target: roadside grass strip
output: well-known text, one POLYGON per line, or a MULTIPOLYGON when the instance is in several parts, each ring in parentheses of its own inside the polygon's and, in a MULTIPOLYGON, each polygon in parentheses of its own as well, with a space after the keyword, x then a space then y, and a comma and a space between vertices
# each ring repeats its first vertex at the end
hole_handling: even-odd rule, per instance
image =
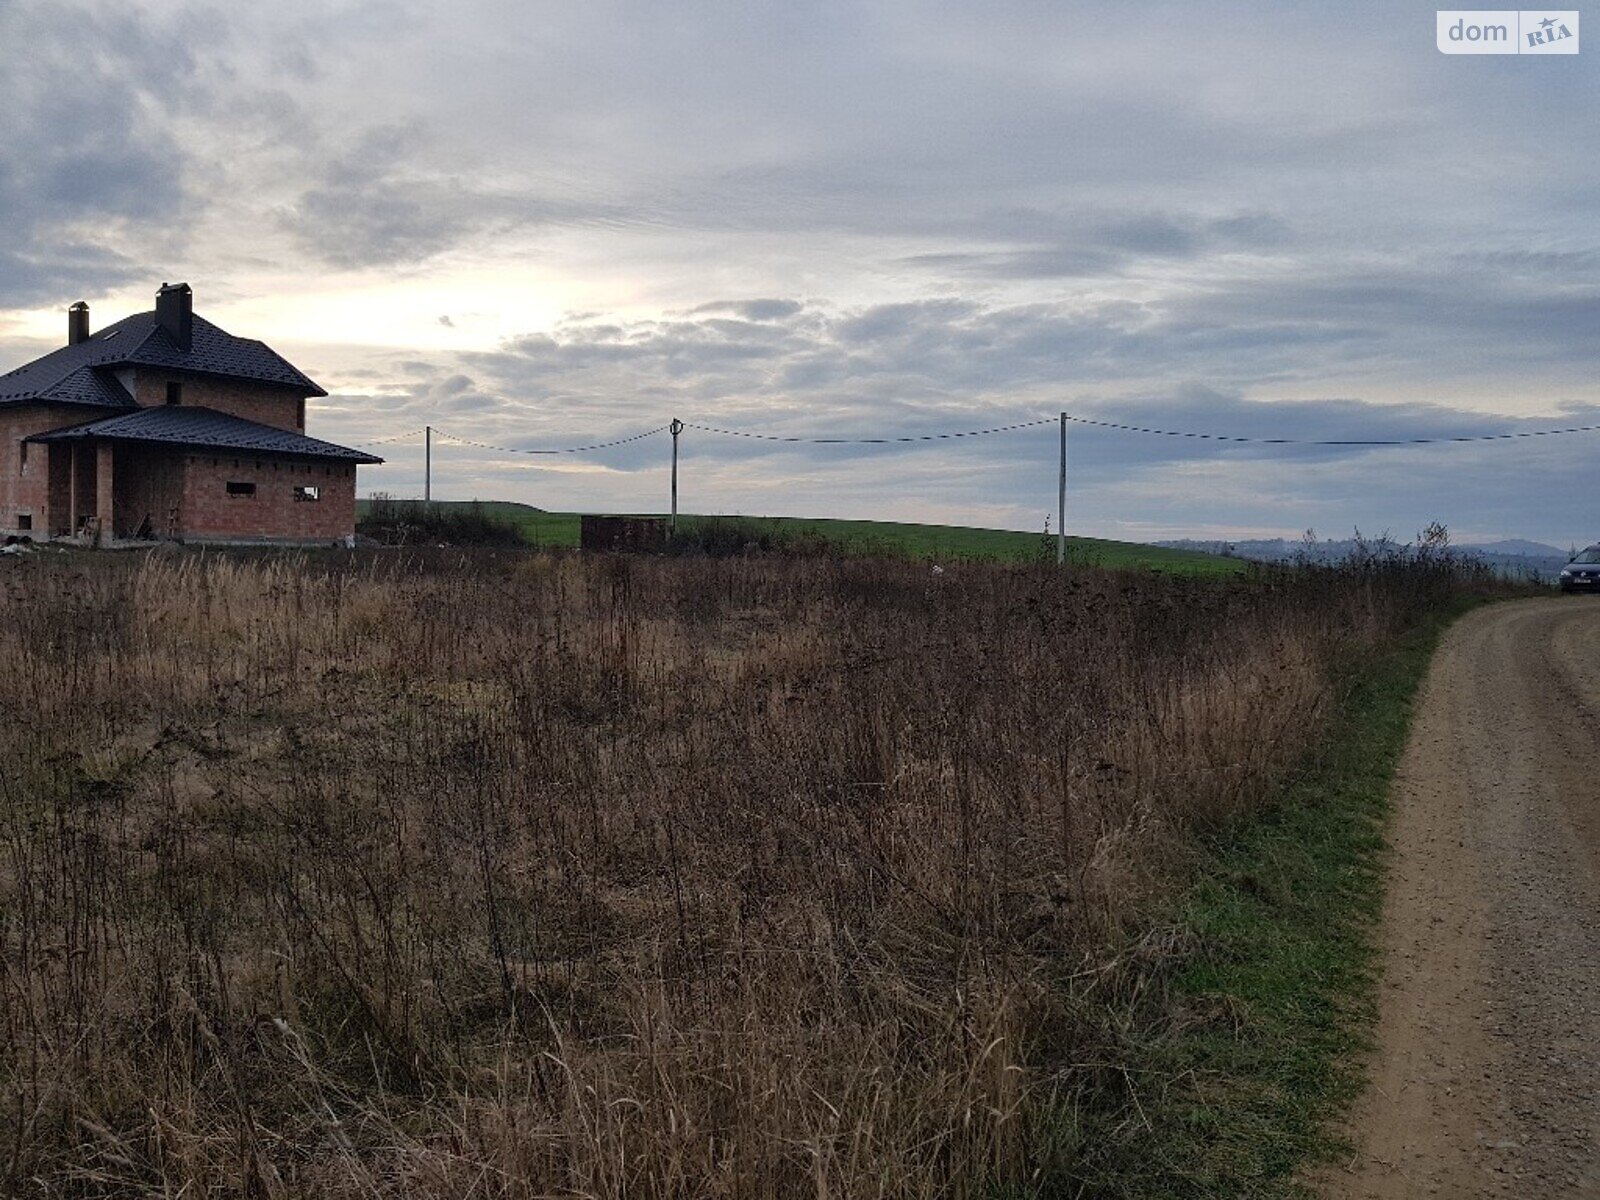
POLYGON ((1232 824, 1207 841, 1198 876, 1169 912, 1159 939, 1178 951, 1120 984, 1130 1001, 1104 1058, 1110 1066, 1050 1116, 1058 1146, 1036 1195, 1100 1197, 1301 1197, 1310 1195, 1304 1171, 1346 1149, 1335 1126, 1364 1083, 1360 1053, 1368 1047, 1376 1013, 1379 961, 1375 935, 1382 910, 1389 787, 1406 741, 1415 700, 1439 635, 1459 610, 1409 634, 1391 651, 1348 673, 1338 715, 1325 745, 1267 814, 1232 824))

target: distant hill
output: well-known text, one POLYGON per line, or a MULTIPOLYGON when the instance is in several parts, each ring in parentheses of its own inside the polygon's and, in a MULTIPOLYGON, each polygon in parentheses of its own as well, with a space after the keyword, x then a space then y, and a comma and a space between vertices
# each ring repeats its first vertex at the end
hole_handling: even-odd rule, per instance
POLYGON ((1500 555, 1546 557, 1561 557, 1564 561, 1568 552, 1560 547, 1523 539, 1507 539, 1498 541, 1467 546, 1463 548, 1480 551, 1486 554, 1500 555))
MULTIPOLYGON (((1287 562, 1308 558, 1312 561, 1325 563, 1342 561, 1356 551, 1358 544, 1354 539, 1330 539, 1309 543, 1299 539, 1272 538, 1233 541, 1182 539, 1159 542, 1161 546, 1234 557, 1263 562, 1287 562)), ((1454 550, 1475 555, 1500 572, 1513 577, 1531 575, 1550 581, 1568 560, 1568 553, 1561 548, 1524 539, 1506 539, 1481 545, 1465 544, 1454 546, 1454 550)))

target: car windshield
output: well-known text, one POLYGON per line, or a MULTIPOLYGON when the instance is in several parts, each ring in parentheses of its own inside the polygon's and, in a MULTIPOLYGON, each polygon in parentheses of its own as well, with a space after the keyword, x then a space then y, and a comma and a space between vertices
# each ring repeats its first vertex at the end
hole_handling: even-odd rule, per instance
POLYGON ((1573 558, 1572 562, 1579 564, 1600 564, 1600 546, 1586 548, 1573 558))

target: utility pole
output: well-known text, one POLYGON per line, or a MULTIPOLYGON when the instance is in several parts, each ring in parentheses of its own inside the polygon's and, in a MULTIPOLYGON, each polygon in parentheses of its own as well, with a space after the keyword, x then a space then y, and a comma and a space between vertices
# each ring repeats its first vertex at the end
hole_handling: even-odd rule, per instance
POLYGON ((671 504, 671 514, 669 524, 669 534, 675 536, 678 506, 678 484, 679 436, 685 425, 675 417, 670 423, 669 428, 672 438, 671 504))
POLYGON ((426 425, 425 430, 425 502, 431 502, 431 453, 432 431, 431 425, 426 425))
POLYGON ((1057 558, 1058 564, 1064 564, 1066 555, 1066 535, 1065 524, 1067 473, 1067 414, 1063 411, 1060 415, 1060 426, 1059 439, 1060 443, 1058 491, 1058 527, 1057 558))

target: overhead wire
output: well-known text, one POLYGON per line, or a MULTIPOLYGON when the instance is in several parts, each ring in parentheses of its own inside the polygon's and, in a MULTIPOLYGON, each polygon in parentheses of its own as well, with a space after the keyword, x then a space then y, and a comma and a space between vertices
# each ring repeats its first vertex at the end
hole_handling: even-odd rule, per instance
POLYGON ((818 444, 888 444, 922 442, 983 436, 1056 423, 1059 418, 1053 417, 983 429, 931 434, 885 437, 851 438, 842 437, 826 438, 774 435, 685 422, 685 427, 720 435, 775 442, 818 444))
POLYGON ((509 453, 532 455, 547 455, 580 453, 604 449, 636 442, 664 432, 670 427, 665 425, 644 432, 613 440, 584 446, 560 448, 524 448, 495 445, 456 436, 436 427, 432 428, 434 434, 452 442, 477 448, 509 453))
MULTIPOLYGON (((871 437, 821 437, 773 434, 688 422, 679 427, 729 437, 776 443, 823 445, 883 445, 921 443, 981 437, 1054 424, 1063 419, 1079 425, 1145 435, 1241 444, 1354 448, 1476 443, 1600 432, 1600 424, 1467 435, 1390 438, 1309 439, 1286 437, 1269 437, 1153 427, 1101 420, 1064 412, 1052 417, 977 429, 926 434, 871 437)), ((653 437, 673 428, 669 424, 617 439, 575 447, 549 448, 511 447, 465 438, 432 426, 433 435, 456 444, 498 452, 537 456, 586 453, 616 447, 653 437)), ((424 427, 402 434, 357 444, 370 446, 402 441, 426 432, 424 427)))
POLYGON ((420 427, 406 433, 356 443, 356 445, 365 446, 379 445, 402 441, 424 433, 426 427, 420 427))
POLYGON ((1551 436, 1600 431, 1600 425, 1595 425, 1474 435, 1379 439, 1307 439, 1264 437, 1172 430, 1123 424, 1087 418, 1063 413, 1066 420, 1077 424, 1150 435, 1238 443, 1338 447, 1376 447, 1481 442, 1551 436))

